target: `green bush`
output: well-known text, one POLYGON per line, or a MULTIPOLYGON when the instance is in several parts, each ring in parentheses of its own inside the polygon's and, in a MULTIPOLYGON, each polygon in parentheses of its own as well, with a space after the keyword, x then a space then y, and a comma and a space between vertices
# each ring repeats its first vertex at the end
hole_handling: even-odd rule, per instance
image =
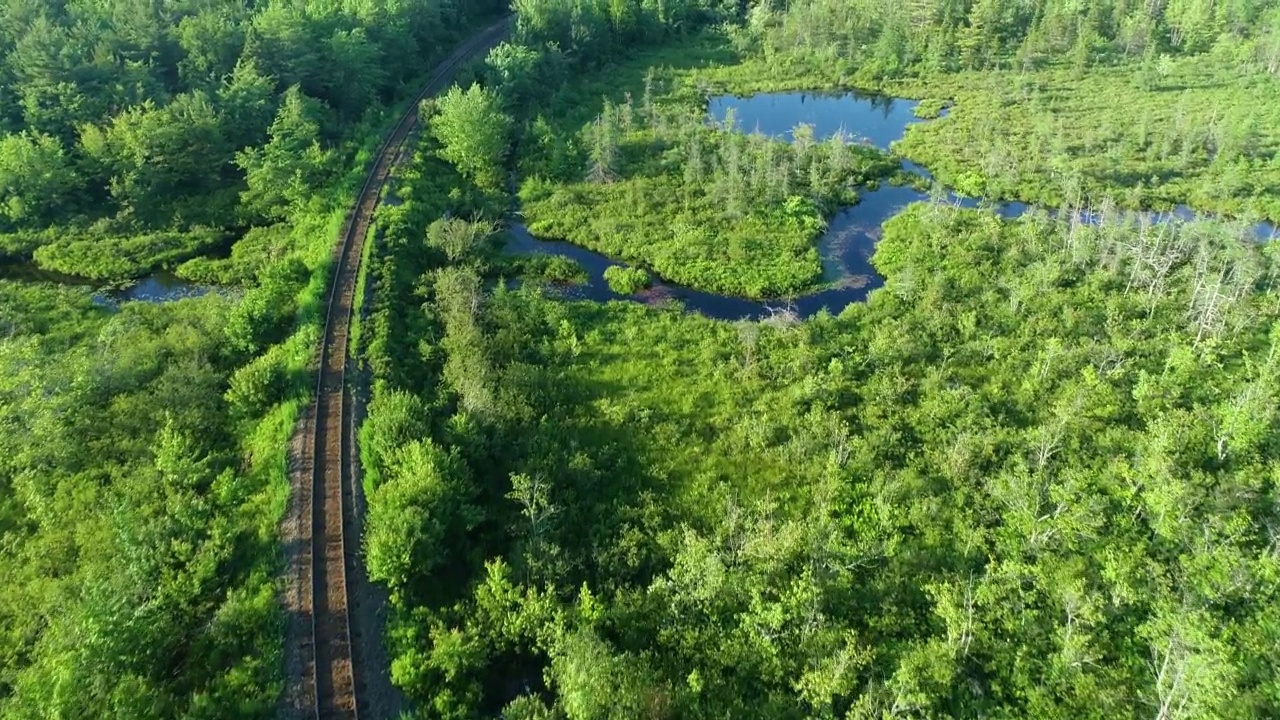
POLYGON ((983 197, 986 193, 986 189, 987 183, 981 173, 971 171, 962 173, 954 178, 955 191, 962 195, 975 198, 983 197))
POLYGON ((415 438, 422 436, 426 430, 426 409, 417 397, 407 392, 394 391, 376 392, 368 407, 368 416, 360 429, 360 450, 365 482, 369 490, 376 489, 381 485, 395 450, 415 438))
POLYGON ((0 234, 0 261, 17 261, 29 258, 36 249, 52 242, 58 237, 56 230, 51 229, 43 231, 20 231, 12 233, 0 234))
POLYGON ((629 295, 635 294, 649 286, 651 281, 649 275, 644 269, 636 267, 626 267, 615 265, 604 270, 604 278, 612 290, 618 294, 629 295))
POLYGON ((455 452, 445 451, 428 439, 410 441, 396 451, 390 461, 385 481, 372 492, 365 544, 366 561, 370 579, 387 585, 395 595, 402 595, 410 590, 416 579, 429 573, 459 549, 457 539, 473 527, 481 517, 480 511, 471 503, 475 488, 455 452))
POLYGON ((234 415, 241 418, 261 417, 272 407, 287 397, 290 389, 285 354, 277 346, 234 372, 231 376, 226 398, 234 415))
POLYGON ((920 101, 914 109, 913 114, 917 117, 923 119, 935 119, 941 116, 942 112, 950 105, 948 100, 937 98, 927 98, 920 101))
POLYGON ((297 309, 295 298, 301 284, 295 273, 300 268, 305 271, 298 260, 274 267, 260 286, 247 291, 228 319, 227 336, 230 347, 247 355, 254 354, 271 345, 283 340, 293 325, 297 309))
POLYGON ((138 278, 158 269, 171 266, 183 260, 208 251, 222 242, 224 236, 219 230, 205 228, 184 232, 166 232, 127 236, 94 236, 74 231, 34 250, 34 258, 41 267, 58 272, 96 280, 117 281, 138 278))
POLYGON ((196 257, 181 264, 175 270, 175 274, 182 278, 193 282, 222 285, 246 285, 252 283, 266 266, 289 253, 292 248, 292 226, 282 223, 265 227, 253 227, 232 245, 230 257, 224 258, 196 257))
POLYGON ((587 271, 576 261, 564 256, 540 253, 532 255, 518 257, 513 264, 515 271, 523 277, 537 279, 553 283, 571 285, 582 284, 588 281, 587 271))

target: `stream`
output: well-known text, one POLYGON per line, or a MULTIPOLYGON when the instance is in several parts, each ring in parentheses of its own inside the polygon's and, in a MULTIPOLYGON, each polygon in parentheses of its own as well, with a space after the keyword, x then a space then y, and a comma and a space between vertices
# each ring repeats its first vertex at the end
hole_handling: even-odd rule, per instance
POLYGON ((86 287, 94 290, 93 300, 98 306, 113 307, 126 302, 145 302, 152 303, 167 302, 214 293, 228 293, 228 289, 186 281, 168 271, 159 271, 137 280, 114 284, 108 284, 85 278, 42 269, 32 262, 0 264, 0 280, 14 280, 22 282, 42 282, 77 287, 86 287))
MULTIPOLYGON (((631 296, 614 293, 602 277, 607 267, 627 264, 573 244, 536 238, 521 224, 512 225, 506 249, 517 254, 546 253, 573 259, 587 271, 586 284, 551 287, 558 297, 603 302, 620 298, 653 305, 676 299, 687 309, 718 320, 765 319, 783 314, 805 319, 825 310, 836 314, 849 304, 864 301, 870 292, 884 284, 869 262, 882 232, 882 225, 912 203, 929 200, 929 193, 909 187, 883 184, 875 189, 861 192, 858 204, 835 213, 819 243, 825 287, 804 295, 760 301, 714 294, 664 282, 656 277, 652 287, 631 296)), ((916 101, 855 93, 832 95, 805 93, 768 93, 748 97, 720 96, 710 100, 709 115, 719 123, 732 111, 737 129, 790 140, 797 124, 810 124, 818 141, 839 132, 885 151, 913 124, 924 121, 914 115, 916 101)), ((986 206, 1005 219, 1019 218, 1035 208, 1020 202, 1006 202, 986 206)), ((1146 214, 1155 221, 1188 220, 1195 216, 1191 209, 1181 205, 1172 211, 1146 214)), ((979 208, 979 201, 948 192, 946 201, 964 208, 979 208)), ((1277 236, 1276 226, 1263 222, 1254 227, 1260 242, 1277 236)), ((905 160, 903 168, 931 180, 926 170, 905 160)), ((1087 211, 1082 218, 1086 223, 1096 219, 1087 211)))

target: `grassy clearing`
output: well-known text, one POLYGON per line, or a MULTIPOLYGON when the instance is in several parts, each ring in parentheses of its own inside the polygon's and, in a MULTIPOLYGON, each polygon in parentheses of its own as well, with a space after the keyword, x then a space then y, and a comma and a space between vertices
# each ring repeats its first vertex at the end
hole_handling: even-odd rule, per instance
POLYGON ((821 279, 821 267, 814 241, 821 228, 820 221, 812 211, 794 222, 750 215, 735 222, 717 223, 720 209, 709 198, 693 207, 682 202, 678 185, 663 178, 633 178, 606 185, 580 184, 547 186, 531 180, 522 187, 521 200, 530 231, 540 237, 568 240, 615 258, 645 264, 665 279, 691 287, 750 297, 778 296, 810 288, 821 279))
POLYGON ((1236 216, 1280 219, 1280 82, 1276 78, 1239 73, 1216 56, 1168 59, 1148 76, 1140 66, 1100 67, 1082 73, 1068 68, 1050 68, 1029 73, 958 74, 902 84, 899 91, 916 96, 945 97, 956 103, 945 119, 913 126, 896 150, 927 167, 947 186, 970 188, 988 196, 1029 201, 1054 207, 1083 198, 1097 202, 1108 196, 1129 207, 1167 207, 1183 202, 1197 209, 1236 216))

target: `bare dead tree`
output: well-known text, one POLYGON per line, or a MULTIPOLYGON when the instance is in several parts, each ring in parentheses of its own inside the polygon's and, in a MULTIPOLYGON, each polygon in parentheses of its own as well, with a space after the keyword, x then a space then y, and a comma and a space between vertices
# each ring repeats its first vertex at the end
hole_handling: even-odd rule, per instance
POLYGON ((770 315, 761 321, 761 323, 773 327, 785 329, 793 328, 799 325, 801 321, 799 313, 793 303, 789 303, 784 307, 765 306, 765 309, 770 315))
POLYGON ((758 323, 748 320, 742 320, 737 323, 738 336, 743 349, 744 357, 744 369, 750 370, 754 367, 760 331, 760 327, 758 323))

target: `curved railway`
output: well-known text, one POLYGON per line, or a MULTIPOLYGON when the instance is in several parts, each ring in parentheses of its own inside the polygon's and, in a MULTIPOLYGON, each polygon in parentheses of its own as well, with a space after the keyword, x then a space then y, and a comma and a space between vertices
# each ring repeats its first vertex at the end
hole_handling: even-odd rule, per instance
POLYGON ((335 253, 313 408, 303 422, 304 447, 299 448, 295 479, 297 538, 297 582, 294 621, 310 627, 294 634, 296 659, 290 702, 298 717, 378 720, 385 711, 370 687, 385 679, 387 668, 368 667, 363 658, 382 655, 373 648, 380 642, 381 628, 353 626, 353 585, 365 582, 359 554, 360 528, 356 505, 359 466, 355 453, 354 404, 347 380, 348 344, 357 280, 365 241, 382 192, 395 166, 405 156, 406 144, 418 124, 419 102, 447 87, 460 65, 499 42, 511 29, 509 17, 465 41, 437 67, 428 83, 379 148, 356 202, 344 225, 335 253))

